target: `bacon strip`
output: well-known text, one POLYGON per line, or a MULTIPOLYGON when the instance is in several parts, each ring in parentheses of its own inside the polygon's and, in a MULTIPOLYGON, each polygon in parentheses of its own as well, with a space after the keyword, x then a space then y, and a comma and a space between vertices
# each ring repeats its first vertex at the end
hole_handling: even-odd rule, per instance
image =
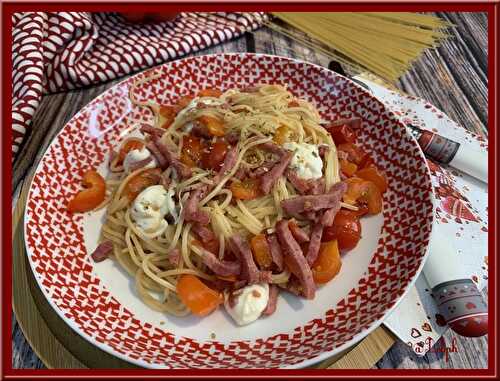
POLYGON ((210 221, 210 217, 209 213, 205 211, 198 208, 198 204, 202 199, 205 195, 207 191, 207 187, 203 187, 194 191, 188 198, 183 206, 183 216, 186 222, 190 221, 197 222, 202 225, 207 225, 210 221))
POLYGON ((307 262, 311 267, 316 260, 318 256, 321 243, 321 240, 323 232, 323 227, 321 223, 316 223, 313 227, 311 233, 310 241, 306 257, 307 262))
POLYGON ((178 266, 180 262, 181 254, 181 253, 180 249, 176 247, 177 248, 172 249, 167 255, 167 258, 170 264, 174 266, 178 266))
POLYGON ((231 250, 236 254, 239 259, 241 263, 241 271, 240 275, 242 279, 248 281, 249 284, 258 283, 260 280, 259 271, 254 261, 250 246, 246 240, 242 238, 239 234, 235 234, 229 238, 229 242, 231 250))
POLYGON ((152 154, 156 159, 160 168, 162 169, 166 169, 168 167, 168 163, 166 159, 159 150, 154 143, 154 142, 151 141, 146 144, 146 147, 152 154))
POLYGON ((158 136, 153 136, 153 140, 154 144, 158 149, 166 160, 168 164, 172 166, 176 171, 179 176, 184 179, 190 177, 192 173, 191 169, 176 158, 174 154, 163 144, 158 136))
POLYGON ((259 274, 259 282, 262 283, 271 283, 272 281, 272 272, 270 271, 260 271, 259 274))
POLYGON ((261 188, 264 194, 269 194, 272 188, 283 174, 287 168, 291 161, 293 157, 292 153, 287 151, 281 158, 279 162, 274 166, 266 173, 260 177, 261 181, 261 188))
POLYGON ((292 234, 296 241, 300 244, 304 243, 309 242, 309 237, 306 232, 297 225, 296 221, 290 219, 289 224, 289 228, 292 234))
POLYGON ((209 268, 217 275, 222 276, 239 275, 241 271, 241 266, 240 262, 234 261, 227 261, 218 259, 215 255, 207 250, 204 250, 202 259, 205 265, 209 268))
POLYGON ((266 237, 269 246, 272 259, 272 261, 276 264, 278 272, 279 271, 283 271, 283 256, 281 248, 275 234, 271 234, 266 237))
POLYGON ((262 314, 268 316, 274 313, 276 309, 279 291, 279 289, 275 284, 271 284, 270 286, 269 284, 269 296, 268 303, 262 314))
POLYGON ((308 299, 313 299, 315 294, 316 287, 313 278, 311 269, 302 252, 302 250, 290 231, 287 220, 280 220, 276 225, 276 230, 279 242, 284 250, 284 255, 290 264, 290 270, 297 276, 301 283, 304 297, 308 299))
POLYGON ((91 255, 91 256, 95 262, 100 262, 106 259, 112 251, 113 249, 113 245, 112 241, 104 241, 98 245, 94 251, 91 255))
POLYGON ((285 155, 288 151, 280 146, 270 141, 259 145, 259 149, 260 148, 264 150, 277 155, 281 157, 285 155))
POLYGON ((216 184, 226 175, 226 173, 230 172, 236 164, 238 156, 238 149, 235 145, 227 152, 225 158, 221 167, 217 174, 215 175, 213 179, 213 183, 216 184))
POLYGON ((308 194, 315 195, 324 193, 325 183, 323 178, 315 179, 308 179, 308 180, 300 178, 295 170, 287 169, 285 175, 287 178, 298 192, 299 194, 304 195, 308 194))
POLYGON ((203 243, 205 243, 213 241, 217 239, 217 238, 211 229, 207 228, 207 227, 197 223, 194 223, 192 227, 193 232, 197 234, 200 238, 203 243))
POLYGON ((152 125, 144 124, 145 123, 141 124, 140 131, 143 133, 149 134, 149 135, 161 137, 165 132, 165 130, 151 126, 152 125))
POLYGON ((281 201, 281 205, 285 212, 291 215, 295 215, 303 213, 314 212, 324 209, 330 209, 338 206, 343 195, 347 189, 347 184, 340 182, 333 185, 329 192, 325 194, 298 196, 281 201))
POLYGON ((129 168, 131 172, 144 167, 153 161, 153 158, 150 156, 144 159, 130 164, 129 168))

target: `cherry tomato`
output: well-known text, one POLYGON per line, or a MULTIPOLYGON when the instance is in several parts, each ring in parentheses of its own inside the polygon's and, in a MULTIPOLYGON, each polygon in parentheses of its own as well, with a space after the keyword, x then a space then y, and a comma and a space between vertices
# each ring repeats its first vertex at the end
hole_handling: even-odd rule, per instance
POLYGON ((288 134, 289 128, 285 125, 280 125, 276 130, 273 139, 274 142, 279 145, 283 145, 286 141, 288 134))
POLYGON ((249 200, 257 198, 261 195, 260 185, 260 181, 257 179, 248 179, 241 182, 234 182, 230 184, 230 189, 233 195, 236 199, 245 200, 249 200))
POLYGON ((123 191, 123 195, 127 197, 131 202, 136 198, 138 194, 148 187, 154 185, 158 184, 161 176, 161 169, 157 168, 150 168, 138 174, 128 181, 123 191))
POLYGON ((90 170, 83 174, 83 184, 87 189, 81 191, 75 195, 73 199, 68 203, 68 212, 86 212, 92 210, 104 201, 106 188, 105 180, 103 178, 96 170, 90 170))
POLYGON ((221 294, 205 285, 200 279, 193 275, 188 274, 184 274, 179 277, 176 287, 177 292, 181 300, 190 310, 194 314, 200 316, 206 316, 215 310, 222 302, 222 298, 221 294))
POLYGON ((144 146, 144 142, 141 140, 137 138, 133 138, 129 139, 123 143, 118 154, 118 162, 121 163, 123 162, 126 156, 131 150, 136 150, 134 149, 141 150, 144 146))
POLYGON ((340 250, 352 250, 357 244, 361 237, 361 226, 357 212, 341 209, 336 215, 332 227, 326 227, 323 231, 322 241, 324 242, 331 241, 335 239, 338 241, 338 246, 340 250))
POLYGON ((344 143, 337 146, 338 150, 346 153, 348 156, 347 160, 357 165, 359 165, 363 160, 366 155, 366 154, 363 150, 352 143, 344 143))
POLYGON ((343 197, 344 202, 353 205, 358 203, 367 205, 369 214, 378 214, 382 209, 382 195, 378 187, 373 182, 362 179, 358 177, 352 177, 345 180, 348 186, 347 190, 343 197))
POLYGON ((372 167, 362 168, 356 172, 356 176, 369 181, 373 182, 379 189, 381 193, 384 193, 387 189, 388 186, 387 179, 384 173, 374 166, 370 166, 372 167))
POLYGON ((289 102, 288 105, 289 108, 295 107, 299 107, 300 105, 298 101, 297 100, 293 100, 289 102))
POLYGON ((355 131, 345 124, 337 126, 326 127, 326 129, 331 135, 334 141, 337 145, 348 143, 354 143, 356 140, 356 135, 355 131))
POLYGON ((215 89, 208 88, 200 91, 198 94, 199 97, 215 97, 217 98, 221 96, 222 95, 222 91, 215 89))
POLYGON ((210 144, 209 147, 204 149, 202 155, 201 160, 202 168, 207 169, 219 170, 223 163, 226 155, 230 147, 226 141, 222 139, 217 139, 214 143, 210 144))
POLYGON ((180 157, 181 162, 190 167, 198 166, 203 154, 204 145, 202 141, 199 137, 192 135, 188 135, 183 137, 183 142, 182 149, 180 157))
POLYGON ((219 119, 209 116, 204 115, 197 119, 197 120, 206 127, 209 133, 213 136, 221 137, 225 135, 225 129, 223 124, 219 119))
POLYGON ((323 284, 328 282, 338 274, 341 268, 341 259, 337 241, 336 239, 331 241, 322 243, 319 252, 318 257, 311 267, 314 281, 318 284, 323 284))
POLYGON ((343 173, 348 177, 352 177, 356 172, 358 167, 357 166, 357 165, 346 160, 342 159, 339 160, 340 166, 340 168, 342 172, 343 173))
POLYGON ((177 109, 175 106, 163 105, 161 107, 160 105, 158 112, 160 117, 160 121, 159 122, 161 127, 165 129, 169 127, 174 121, 177 114, 177 109))
POLYGON ((251 238, 250 243, 254 258, 256 263, 258 264, 259 268, 265 270, 270 268, 272 264, 272 259, 269 246, 267 242, 266 236, 263 234, 259 234, 251 238))

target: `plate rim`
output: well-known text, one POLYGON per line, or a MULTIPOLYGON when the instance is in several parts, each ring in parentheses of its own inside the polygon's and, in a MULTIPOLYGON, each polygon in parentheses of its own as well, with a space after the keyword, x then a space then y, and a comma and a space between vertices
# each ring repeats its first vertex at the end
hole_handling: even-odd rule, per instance
MULTIPOLYGON (((424 161, 427 178, 431 181, 431 173, 424 154, 414 136, 407 131, 406 127, 388 107, 380 100, 361 86, 347 77, 322 66, 299 59, 271 54, 246 52, 219 53, 196 55, 162 63, 137 72, 123 79, 93 98, 68 120, 60 130, 54 136, 41 157, 31 178, 26 203, 29 201, 33 188, 33 180, 38 173, 46 154, 69 123, 74 119, 80 116, 89 105, 105 96, 107 92, 114 88, 119 87, 132 78, 157 69, 162 66, 171 64, 181 61, 196 59, 202 59, 206 57, 235 56, 258 56, 282 59, 328 71, 342 78, 360 89, 383 106, 383 108, 396 123, 402 126, 406 134, 418 149, 419 154, 424 161)), ((337 354, 354 345, 362 340, 382 324, 384 319, 396 309, 399 304, 414 285, 417 279, 422 273, 423 268, 429 254, 429 244, 434 228, 436 202, 431 182, 431 187, 433 195, 430 199, 432 206, 432 215, 431 228, 428 235, 429 239, 426 246, 425 253, 417 270, 403 292, 394 303, 379 319, 375 321, 367 328, 357 334, 340 346, 321 353, 313 357, 294 364, 288 364, 278 369, 300 369, 313 365, 337 354)), ((25 249, 30 265, 31 270, 42 293, 51 307, 70 328, 91 344, 108 353, 125 361, 142 367, 146 369, 180 369, 178 368, 170 368, 153 363, 149 363, 141 359, 134 359, 116 351, 106 343, 99 342, 79 329, 73 321, 66 317, 61 309, 57 307, 46 291, 42 284, 39 276, 35 271, 32 259, 32 252, 27 242, 27 209, 25 204, 23 216, 23 229, 25 249)), ((205 369, 217 369, 215 368, 202 368, 205 369)))

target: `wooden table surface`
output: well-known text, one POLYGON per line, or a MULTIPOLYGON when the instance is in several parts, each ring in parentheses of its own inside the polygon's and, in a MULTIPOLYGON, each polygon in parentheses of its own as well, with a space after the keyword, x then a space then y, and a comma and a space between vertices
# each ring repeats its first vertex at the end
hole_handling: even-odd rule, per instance
MULTIPOLYGON (((488 28, 486 13, 436 13, 441 17, 455 24, 456 28, 452 29, 452 36, 437 49, 427 51, 400 80, 397 87, 406 93, 424 98, 445 112, 450 118, 469 130, 487 137, 488 104, 487 93, 488 80, 487 76, 488 56, 487 34, 488 28)), ((60 130, 71 117, 92 99, 119 81, 117 80, 94 87, 45 96, 33 120, 33 130, 22 146, 13 168, 13 209, 16 203, 23 182, 29 178, 55 134, 60 130)), ((487 368, 487 359, 488 338, 464 339, 449 330, 441 339, 449 345, 455 339, 458 352, 449 354, 448 360, 443 353, 430 353, 422 357, 416 356, 404 343, 398 342, 391 349, 375 366, 379 368, 487 368)), ((248 33, 233 41, 206 50, 198 54, 225 52, 251 52, 266 53, 294 57, 328 67, 329 58, 300 46, 286 38, 263 27, 254 33, 248 33)), ((12 367, 17 368, 45 368, 42 363, 31 349, 17 323, 13 313, 12 338, 13 360, 12 367)))

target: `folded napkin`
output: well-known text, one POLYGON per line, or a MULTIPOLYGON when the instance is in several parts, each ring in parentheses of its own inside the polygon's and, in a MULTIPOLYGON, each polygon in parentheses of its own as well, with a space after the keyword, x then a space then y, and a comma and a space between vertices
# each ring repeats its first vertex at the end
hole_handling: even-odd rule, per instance
MULTIPOLYGON (((446 236, 433 238, 450 240, 456 252, 456 258, 480 289, 486 287, 488 276, 488 192, 487 185, 472 177, 453 168, 428 161, 434 188, 436 208, 435 223, 440 225, 440 230, 446 236)), ((424 275, 420 275, 415 284, 384 323, 399 339, 408 344, 417 355, 424 355, 441 336, 447 328, 432 296, 424 275)), ((462 144, 466 144, 479 151, 488 151, 488 144, 484 138, 468 131, 451 120, 442 112, 424 100, 392 91, 362 76, 358 78, 367 85, 375 96, 385 104, 403 124, 415 126, 433 132, 462 144)))
POLYGON ((32 117, 39 104, 42 94, 73 89, 108 81, 185 55, 231 39, 260 26, 267 16, 263 13, 181 13, 174 22, 166 22, 146 24, 131 24, 115 13, 57 12, 53 13, 33 12, 23 12, 12 15, 12 44, 13 82, 12 107, 13 129, 12 152, 14 158, 24 137, 29 130, 32 117))

